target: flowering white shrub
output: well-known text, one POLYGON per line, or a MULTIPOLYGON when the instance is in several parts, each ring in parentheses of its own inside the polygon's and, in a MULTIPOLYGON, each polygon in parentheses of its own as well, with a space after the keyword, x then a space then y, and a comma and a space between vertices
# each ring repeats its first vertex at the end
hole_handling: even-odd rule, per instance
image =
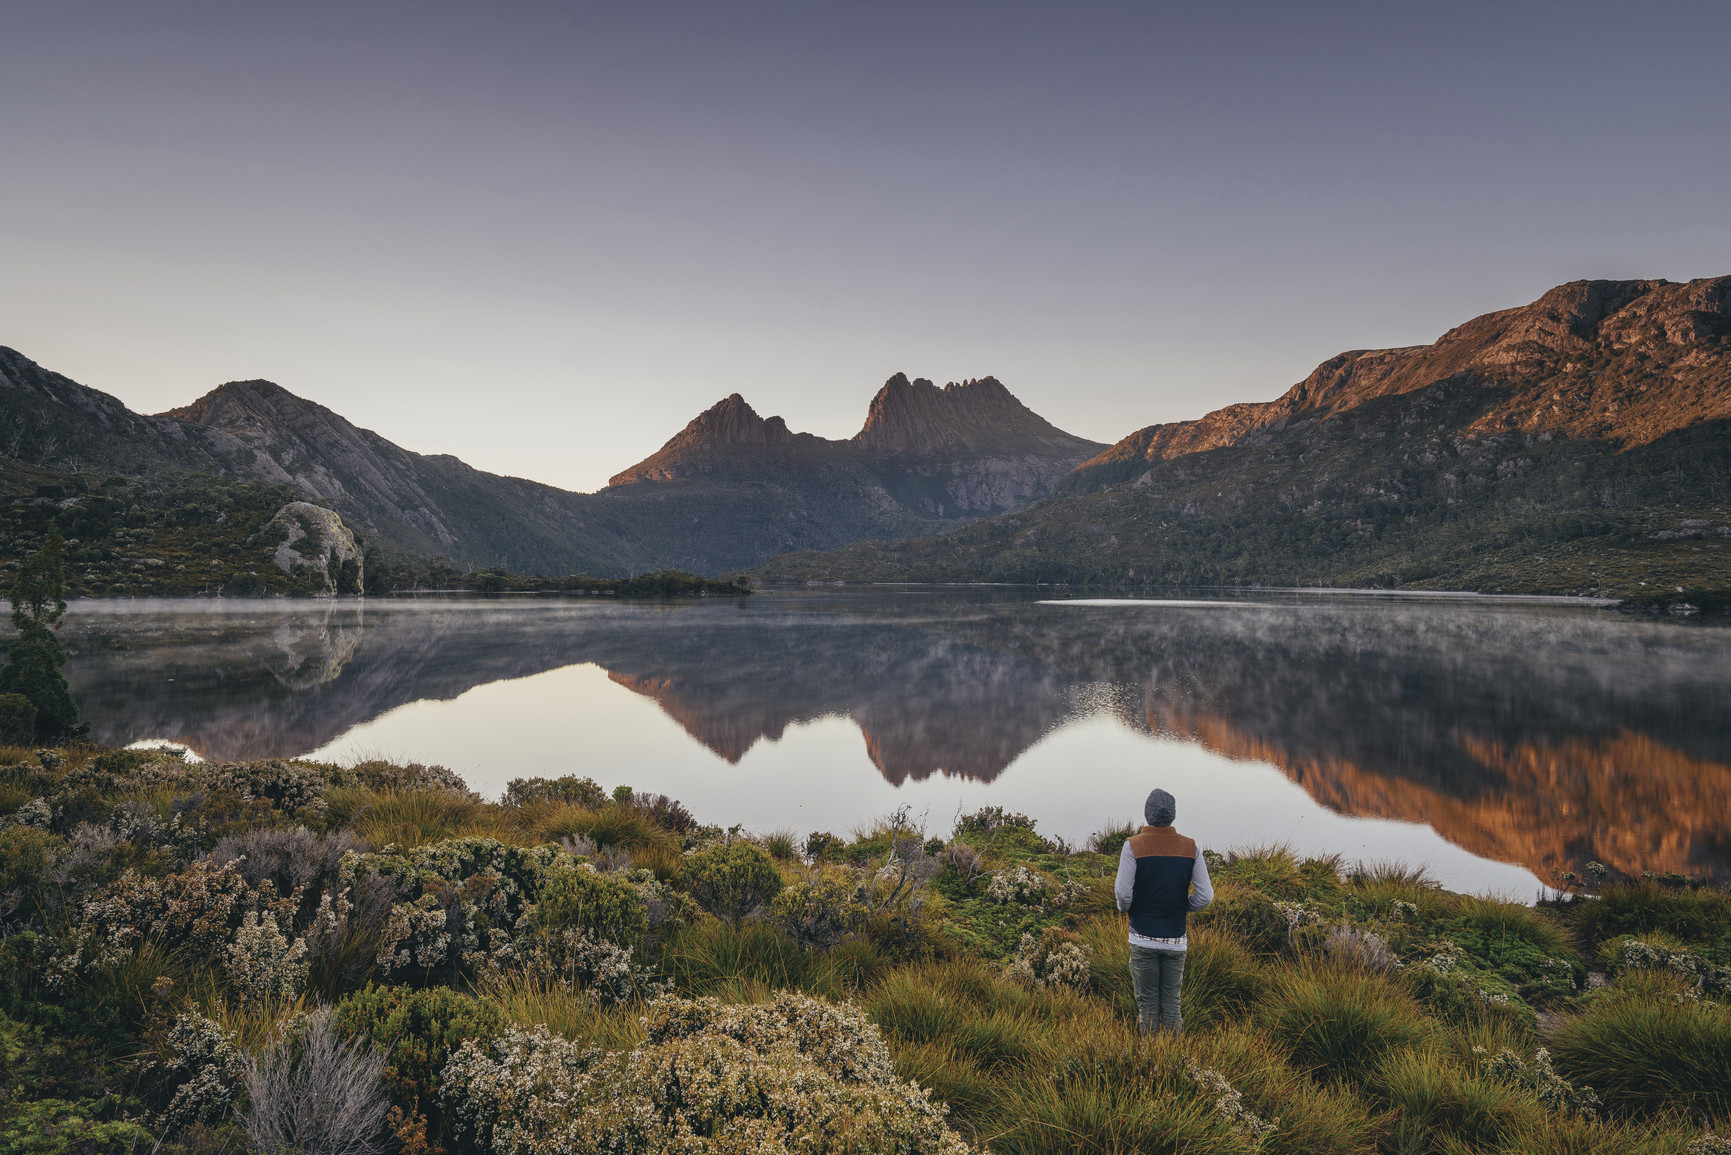
POLYGON ((1393 916, 1396 920, 1406 922, 1414 922, 1418 920, 1420 910, 1416 904, 1401 900, 1394 900, 1391 908, 1393 916))
POLYGON ((435 894, 424 894, 413 902, 393 904, 383 935, 377 959, 382 972, 387 978, 413 971, 430 971, 445 965, 453 937, 448 931, 449 916, 435 894))
POLYGON ((1553 1069, 1547 1049, 1542 1047, 1537 1049, 1530 1065, 1512 1050, 1504 1048, 1489 1065, 1489 1071, 1493 1076, 1533 1089, 1540 1103, 1554 1111, 1576 1113, 1589 1118, 1596 1116, 1601 1106, 1596 1095, 1589 1086, 1575 1087, 1553 1069))
POLYGON ((1449 975, 1456 971, 1464 961, 1465 955, 1451 940, 1440 940, 1436 953, 1416 964, 1428 968, 1440 975, 1449 975))
POLYGON ((1033 986, 1066 986, 1083 992, 1089 988, 1091 976, 1091 949, 1071 935, 1053 928, 1037 938, 1031 934, 1023 933, 1016 954, 1005 969, 1006 977, 1033 986))
POLYGON ((207 765, 198 769, 197 776, 207 788, 232 791, 244 800, 265 799, 275 808, 291 813, 319 801, 324 790, 329 784, 325 776, 315 768, 300 763, 272 760, 246 763, 207 765))
POLYGON ((48 829, 53 820, 54 815, 53 808, 46 798, 36 797, 25 803, 9 816, 0 820, 0 828, 11 825, 48 829))
POLYGON ((1626 939, 1618 946, 1615 958, 1618 967, 1631 970, 1665 970, 1693 980, 1695 995, 1731 995, 1731 967, 1717 965, 1692 953, 1634 939, 1626 939))
POLYGON ((1283 902, 1277 901, 1272 904, 1281 914, 1285 920, 1289 937, 1302 927, 1321 924, 1322 916, 1306 902, 1283 902))
POLYGON ((409 849, 390 847, 373 854, 345 853, 337 873, 338 889, 359 893, 369 875, 390 884, 398 896, 380 939, 379 961, 386 974, 461 966, 473 956, 476 964, 493 956, 512 958, 511 940, 525 916, 531 914, 541 885, 555 864, 572 861, 559 847, 518 848, 485 838, 457 838, 409 849))
POLYGON ((226 959, 230 980, 238 996, 247 1004, 293 1000, 305 985, 308 970, 306 942, 298 940, 291 944, 281 932, 273 914, 248 911, 227 950, 226 959))
MULTIPOLYGON (((653 969, 635 963, 633 947, 619 945, 599 937, 586 928, 563 927, 555 931, 527 937, 520 942, 515 953, 515 962, 524 973, 541 981, 581 987, 588 998, 596 1003, 605 1004, 649 996, 658 990, 653 969)), ((483 970, 502 970, 497 960, 490 960, 483 970)))
POLYGON ((1691 1141, 1687 1148, 1687 1155, 1731 1155, 1731 1138, 1716 1136, 1710 1131, 1691 1141))
POLYGON ((1045 905, 1052 896, 1053 887, 1047 877, 1022 865, 1017 865, 1013 870, 996 872, 990 876, 985 895, 986 900, 993 903, 1035 906, 1045 905))
POLYGON ((637 890, 643 903, 648 927, 652 929, 688 925, 697 919, 699 912, 697 904, 690 896, 659 881, 651 870, 635 869, 626 873, 625 877, 637 890))
POLYGON ((944 1112, 918 1086, 897 1081, 882 1037, 860 1009, 786 993, 762 1006, 729 1006, 710 1000, 659 999, 648 1008, 645 1044, 629 1054, 599 1052, 548 1034, 544 1028, 511 1032, 490 1046, 468 1040, 444 1068, 442 1097, 479 1149, 499 1155, 578 1155, 612 1153, 878 1152, 962 1155, 970 1148, 944 1125, 944 1112))
POLYGON ((1213 1103, 1216 1110, 1242 1135, 1258 1146, 1277 1130, 1278 1119, 1271 1122, 1262 1119, 1244 1105, 1242 1093, 1233 1087, 1223 1074, 1214 1069, 1203 1067, 1187 1059, 1186 1074, 1213 1103))
POLYGON ((246 1059, 232 1035, 212 1020, 192 1010, 179 1015, 165 1037, 166 1057, 157 1065, 172 1084, 179 1084, 158 1122, 166 1137, 193 1123, 217 1124, 229 1114, 246 1075, 246 1059))
POLYGON ((116 965, 147 940, 170 941, 197 957, 221 957, 247 912, 258 909, 261 897, 250 888, 232 864, 197 863, 159 880, 129 872, 84 905, 81 922, 71 937, 69 948, 52 960, 48 975, 49 986, 57 986, 76 972, 116 965))
POLYGON ((1374 933, 1344 923, 1331 929, 1322 946, 1335 960, 1355 963, 1369 970, 1380 972, 1399 970, 1402 964, 1385 939, 1374 933))
POLYGON ((482 838, 458 838, 407 850, 391 847, 377 853, 344 855, 337 877, 344 888, 333 903, 322 902, 308 936, 322 946, 348 915, 348 893, 369 880, 392 887, 397 897, 380 932, 377 961, 386 977, 438 971, 497 972, 512 968, 530 969, 545 977, 583 984, 601 1001, 641 996, 649 990, 651 973, 632 962, 631 945, 644 928, 684 925, 698 915, 692 898, 659 882, 648 869, 606 874, 560 847, 521 848, 482 838), (547 915, 569 904, 598 887, 604 894, 608 927, 563 925, 565 914, 547 915))
POLYGON ((801 945, 822 949, 833 946, 856 933, 865 923, 869 912, 864 905, 854 900, 854 886, 842 871, 833 871, 826 873, 815 873, 784 888, 771 902, 769 915, 772 922, 801 945))

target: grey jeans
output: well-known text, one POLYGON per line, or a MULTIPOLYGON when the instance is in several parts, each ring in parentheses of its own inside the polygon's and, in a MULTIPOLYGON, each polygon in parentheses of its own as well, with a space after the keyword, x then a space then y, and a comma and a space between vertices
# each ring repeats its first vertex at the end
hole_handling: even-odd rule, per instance
POLYGON ((1131 945, 1129 949, 1129 964, 1138 1012, 1138 1025, 1141 1033, 1148 1034, 1163 1026, 1177 1035, 1182 1033, 1181 991, 1186 955, 1184 951, 1166 951, 1131 945))

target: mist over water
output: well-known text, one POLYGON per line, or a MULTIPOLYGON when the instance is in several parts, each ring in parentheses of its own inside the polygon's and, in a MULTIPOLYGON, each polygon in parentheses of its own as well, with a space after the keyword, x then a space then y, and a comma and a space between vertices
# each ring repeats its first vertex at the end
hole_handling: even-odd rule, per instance
POLYGON ((1179 826, 1209 847, 1288 841, 1305 852, 1427 863, 1448 886, 1529 897, 1552 872, 1596 859, 1625 870, 1725 871, 1731 859, 1731 630, 1534 600, 1420 600, 1305 594, 1043 603, 1030 590, 773 591, 741 600, 619 605, 603 599, 438 598, 324 602, 76 602, 64 632, 74 693, 101 742, 171 739, 213 759, 307 756, 344 762, 372 756, 449 765, 490 796, 514 776, 576 774, 678 796, 703 820, 760 829, 843 831, 904 804, 945 832, 957 812, 995 803, 1036 816, 1043 832, 1079 842, 1110 820, 1139 820, 1140 799, 1157 784, 1179 796, 1179 826))

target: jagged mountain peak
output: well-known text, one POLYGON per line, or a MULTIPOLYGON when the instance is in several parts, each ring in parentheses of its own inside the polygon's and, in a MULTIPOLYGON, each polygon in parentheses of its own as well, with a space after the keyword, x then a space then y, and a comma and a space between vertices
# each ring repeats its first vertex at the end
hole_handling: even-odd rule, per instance
POLYGON ((287 423, 299 423, 312 420, 352 427, 346 419, 323 405, 302 397, 271 381, 259 379, 224 383, 187 405, 170 410, 160 416, 235 433, 253 432, 287 423))
POLYGON ((937 387, 930 380, 897 373, 886 381, 871 402, 865 424, 851 442, 870 453, 888 456, 916 456, 1006 454, 1011 455, 1064 453, 1084 449, 1092 443, 1059 430, 1024 405, 992 375, 937 387))
POLYGON ((720 464, 742 456, 753 462, 765 454, 784 452, 797 453, 819 447, 839 445, 808 433, 793 433, 780 415, 764 418, 736 391, 699 414, 654 454, 610 479, 610 487, 649 481, 670 481, 696 473, 710 472, 720 464))
POLYGON ((792 433, 781 417, 763 418, 736 392, 698 415, 655 454, 610 479, 610 486, 680 480, 721 470, 749 470, 759 468, 768 456, 780 460, 864 464, 876 459, 917 460, 924 467, 988 457, 1061 463, 1063 472, 1105 446, 1062 432, 1026 407, 992 376, 938 386, 926 378, 912 379, 899 372, 890 377, 872 399, 862 431, 847 441, 832 441, 805 433, 792 433))
POLYGON ((687 445, 772 444, 790 441, 794 437, 781 416, 761 417, 742 395, 735 392, 698 415, 669 445, 676 441, 687 445))

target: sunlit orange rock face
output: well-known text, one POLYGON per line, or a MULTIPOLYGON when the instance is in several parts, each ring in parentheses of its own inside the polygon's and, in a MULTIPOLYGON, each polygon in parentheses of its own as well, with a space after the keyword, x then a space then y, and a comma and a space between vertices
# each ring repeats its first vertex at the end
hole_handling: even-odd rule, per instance
POLYGON ((1345 757, 1296 754, 1278 742, 1254 736, 1222 717, 1151 701, 1147 719, 1150 728, 1191 739, 1226 757, 1272 763, 1323 805, 1344 814, 1426 824, 1453 843, 1483 857, 1525 865, 1543 878, 1594 860, 1628 874, 1645 870, 1691 872, 1731 855, 1731 766, 1673 750, 1645 735, 1624 731, 1608 737, 1546 742, 1505 743, 1462 734, 1457 748, 1502 784, 1499 789, 1453 794, 1430 784, 1360 765, 1345 757))

